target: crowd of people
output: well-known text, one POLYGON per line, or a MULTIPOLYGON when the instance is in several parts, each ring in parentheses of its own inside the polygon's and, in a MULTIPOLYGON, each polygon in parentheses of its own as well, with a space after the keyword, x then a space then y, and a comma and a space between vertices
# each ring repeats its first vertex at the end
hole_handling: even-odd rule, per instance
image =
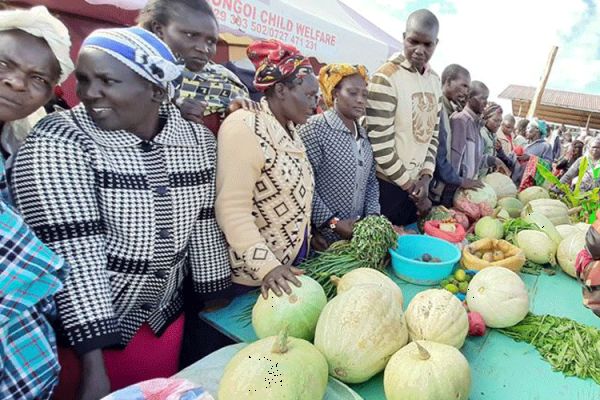
POLYGON ((2 154, 0 165, 0 398, 97 399, 115 390, 146 379, 173 376, 181 367, 218 348, 222 339, 196 317, 200 310, 218 306, 232 297, 259 287, 266 298, 269 290, 279 296, 299 285, 300 263, 340 239, 351 239, 354 223, 365 216, 384 214, 400 231, 437 204, 450 205, 456 189, 482 187, 481 178, 494 170, 510 175, 520 186, 534 184, 536 163, 552 166, 565 184, 577 179, 582 157, 587 157, 589 170, 581 182, 583 190, 600 187, 600 139, 588 133, 577 138, 563 126, 551 127, 542 120, 518 120, 487 99, 491 93, 483 82, 472 80, 469 71, 456 63, 446 67, 440 77, 429 65, 438 43, 439 22, 429 10, 417 10, 407 19, 402 51, 370 75, 362 65, 329 64, 316 73, 309 59, 292 46, 275 40, 256 41, 246 51, 256 70, 252 90, 264 94, 260 102, 251 101, 248 89, 234 73, 213 62, 220 28, 206 0, 150 0, 140 13, 137 27, 103 29, 92 32, 81 45, 75 64, 69 57, 70 43, 67 28, 44 8, 0 10, 0 115, 2 154), (53 98, 54 88, 74 71, 80 104, 71 109, 45 115, 44 106, 53 98))

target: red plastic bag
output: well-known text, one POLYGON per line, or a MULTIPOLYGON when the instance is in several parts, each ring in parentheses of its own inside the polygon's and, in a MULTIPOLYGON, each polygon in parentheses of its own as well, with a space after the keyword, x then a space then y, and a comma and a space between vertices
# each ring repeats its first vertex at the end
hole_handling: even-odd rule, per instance
POLYGON ((440 225, 445 222, 432 220, 426 222, 424 226, 424 230, 425 234, 445 240, 452 243, 457 244, 463 241, 466 236, 466 232, 462 225, 458 223, 454 222, 455 230, 454 232, 448 232, 440 229, 440 225))

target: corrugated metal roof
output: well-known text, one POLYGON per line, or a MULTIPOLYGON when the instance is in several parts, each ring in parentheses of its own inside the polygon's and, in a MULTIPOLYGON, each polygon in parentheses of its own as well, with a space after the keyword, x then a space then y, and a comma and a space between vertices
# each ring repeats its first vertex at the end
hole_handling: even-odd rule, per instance
MULTIPOLYGON (((573 92, 546 89, 543 94, 541 104, 550 106, 554 106, 576 110, 596 113, 600 112, 600 96, 573 92)), ((516 85, 509 85, 498 97, 513 100, 517 100, 532 101, 536 88, 516 85)))

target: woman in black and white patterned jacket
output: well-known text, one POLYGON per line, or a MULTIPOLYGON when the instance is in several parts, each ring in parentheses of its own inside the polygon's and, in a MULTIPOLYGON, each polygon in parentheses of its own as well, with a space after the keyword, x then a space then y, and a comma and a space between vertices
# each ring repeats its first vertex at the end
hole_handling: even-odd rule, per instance
POLYGON ((96 30, 84 41, 77 63, 78 94, 83 103, 70 111, 52 114, 38 123, 20 152, 14 170, 14 196, 27 221, 43 241, 68 261, 72 269, 63 291, 57 295, 61 334, 75 352, 59 351, 63 368, 60 387, 79 388, 82 398, 99 398, 108 392, 138 381, 175 373, 183 334, 182 291, 184 280, 192 279, 195 293, 218 297, 230 284, 230 268, 226 243, 214 218, 216 139, 204 126, 183 120, 177 108, 168 102, 174 93, 174 83, 181 73, 168 47, 153 34, 140 28, 96 30), (119 351, 101 351, 113 347, 124 349, 119 351), (69 360, 81 361, 81 369, 69 360))

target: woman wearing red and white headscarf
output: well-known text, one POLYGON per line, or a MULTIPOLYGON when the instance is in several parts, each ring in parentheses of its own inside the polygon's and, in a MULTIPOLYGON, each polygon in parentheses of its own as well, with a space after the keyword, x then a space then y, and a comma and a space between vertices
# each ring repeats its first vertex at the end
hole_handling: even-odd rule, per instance
POLYGON ((586 235, 586 243, 585 247, 579 254, 576 261, 576 270, 577 276, 583 286, 582 292, 583 296, 583 302, 584 306, 590 309, 600 318, 600 210, 596 214, 596 220, 589 229, 586 235))
POLYGON ((260 286, 265 297, 270 288, 278 297, 282 292, 291 293, 290 283, 301 285, 295 276, 302 272, 293 266, 299 264, 307 254, 312 202, 314 186, 312 169, 296 126, 305 123, 317 105, 318 83, 308 60, 294 47, 275 40, 253 42, 247 50, 249 58, 257 68, 254 84, 257 89, 265 93, 259 112, 239 111, 228 116, 218 132, 218 146, 216 218, 230 245, 234 283, 247 286, 260 286))

